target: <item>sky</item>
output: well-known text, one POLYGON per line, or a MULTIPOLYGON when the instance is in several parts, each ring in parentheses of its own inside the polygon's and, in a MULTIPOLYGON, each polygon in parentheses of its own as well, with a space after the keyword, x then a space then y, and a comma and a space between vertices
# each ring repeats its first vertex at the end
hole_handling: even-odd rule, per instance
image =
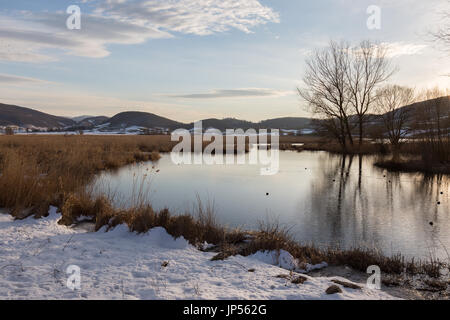
POLYGON ((254 121, 278 117, 292 117, 311 116, 295 89, 300 86, 306 60, 314 50, 326 47, 330 40, 345 40, 355 45, 366 39, 381 43, 389 47, 389 59, 399 69, 389 82, 421 89, 436 86, 450 88, 450 55, 431 40, 429 33, 439 27, 442 13, 450 11, 450 3, 446 0, 315 0, 81 0, 0 0, 0 102, 28 107, 60 116, 101 115, 111 116, 122 111, 144 111, 186 122, 207 118, 219 118, 232 117, 254 121), (73 22, 66 8, 76 4, 80 9, 80 29, 68 29, 66 21, 73 22), (371 5, 380 8, 380 29, 368 28, 367 21, 374 13, 366 11, 371 5))

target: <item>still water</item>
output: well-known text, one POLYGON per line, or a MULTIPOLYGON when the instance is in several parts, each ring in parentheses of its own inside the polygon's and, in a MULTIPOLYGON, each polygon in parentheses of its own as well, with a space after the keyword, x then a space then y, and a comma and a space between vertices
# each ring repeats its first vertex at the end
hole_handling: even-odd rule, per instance
POLYGON ((173 163, 169 154, 164 154, 158 162, 127 166, 115 172, 102 173, 93 184, 96 191, 109 194, 118 206, 130 203, 143 196, 156 209, 168 208, 175 213, 192 212, 198 194, 203 202, 213 203, 218 220, 225 225, 247 229, 255 228, 259 221, 270 221, 277 220, 280 224, 288 227, 295 238, 301 243, 312 243, 318 246, 339 246, 347 248, 355 246, 377 247, 386 254, 401 252, 407 256, 424 258, 433 255, 447 260, 450 249, 450 176, 426 175, 415 173, 391 173, 372 165, 377 159, 373 156, 350 156, 335 155, 325 152, 299 152, 280 151, 279 174, 261 177, 259 165, 178 165, 173 163))

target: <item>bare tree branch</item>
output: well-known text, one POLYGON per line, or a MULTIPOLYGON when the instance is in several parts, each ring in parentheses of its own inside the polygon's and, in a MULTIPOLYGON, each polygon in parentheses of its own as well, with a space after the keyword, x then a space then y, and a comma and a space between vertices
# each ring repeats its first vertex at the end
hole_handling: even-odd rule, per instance
POLYGON ((394 149, 394 156, 395 156, 402 138, 404 138, 409 132, 409 128, 408 123, 412 116, 410 107, 409 106, 415 102, 415 96, 414 89, 406 87, 402 87, 397 85, 389 85, 377 91, 376 101, 377 111, 381 114, 387 133, 389 140, 394 149))
POLYGON ((334 128, 337 133, 339 142, 340 142, 345 151, 347 138, 351 145, 353 142, 349 120, 350 103, 349 102, 346 82, 347 54, 350 46, 344 42, 338 43, 332 41, 329 46, 325 49, 315 52, 313 56, 306 61, 306 70, 303 79, 306 88, 297 89, 299 94, 306 102, 313 112, 323 118, 327 119, 329 124, 331 124, 330 128, 334 128))
POLYGON ((376 44, 369 41, 363 41, 360 45, 350 50, 347 55, 348 59, 348 66, 345 68, 346 72, 346 82, 348 87, 348 91, 350 95, 349 100, 358 119, 359 135, 359 143, 361 146, 363 140, 365 119, 367 114, 374 110, 374 103, 376 92, 376 88, 393 74, 395 70, 386 57, 387 48, 380 44, 376 44))
POLYGON ((442 18, 442 21, 439 28, 431 33, 431 35, 435 41, 441 44, 445 47, 445 50, 449 50, 450 52, 450 0, 448 0, 448 2, 447 7, 443 10, 445 11, 441 14, 442 18))

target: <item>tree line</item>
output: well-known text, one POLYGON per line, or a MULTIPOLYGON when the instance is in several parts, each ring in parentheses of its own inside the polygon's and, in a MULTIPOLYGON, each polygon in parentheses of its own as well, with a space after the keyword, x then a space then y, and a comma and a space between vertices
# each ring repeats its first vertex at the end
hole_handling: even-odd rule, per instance
POLYGON ((386 83, 397 70, 391 63, 388 57, 388 48, 382 44, 369 41, 363 41, 356 46, 352 46, 348 43, 331 41, 328 47, 314 52, 306 61, 306 68, 303 78, 304 87, 298 88, 299 95, 307 104, 308 110, 313 112, 319 119, 320 126, 319 131, 332 135, 340 144, 343 152, 360 149, 367 135, 367 124, 374 119, 373 115, 377 115, 384 127, 382 137, 390 142, 395 157, 403 140, 412 133, 433 148, 433 153, 441 154, 441 159, 448 161, 449 147, 448 137, 450 125, 449 120, 449 92, 438 88, 430 89, 419 92, 412 88, 386 83), (422 106, 413 112, 413 108, 404 107, 419 101, 423 101, 422 106))

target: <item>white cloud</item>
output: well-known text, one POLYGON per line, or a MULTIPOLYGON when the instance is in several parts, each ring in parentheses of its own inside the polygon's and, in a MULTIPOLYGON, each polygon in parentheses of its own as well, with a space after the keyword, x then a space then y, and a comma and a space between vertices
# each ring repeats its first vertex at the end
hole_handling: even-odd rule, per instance
POLYGON ((32 78, 20 76, 9 74, 4 74, 0 73, 0 83, 2 83, 2 85, 13 84, 20 84, 27 83, 31 84, 32 83, 46 83, 46 81, 34 78, 32 78))
POLYGON ((96 7, 92 14, 82 13, 81 18, 81 30, 67 30, 66 25, 67 14, 63 12, 21 12, 8 15, 0 15, 0 43, 5 44, 0 47, 0 60, 13 61, 39 62, 52 60, 56 57, 47 53, 50 49, 57 49, 69 54, 96 58, 107 57, 110 53, 107 47, 110 44, 139 44, 151 39, 174 37, 173 33, 193 34, 201 36, 224 32, 234 28, 247 33, 251 32, 251 28, 269 22, 279 22, 279 17, 271 8, 261 5, 258 0, 174 0, 170 1, 156 0, 146 1, 124 0, 106 0, 96 3, 96 7))
POLYGON ((393 58, 406 55, 412 55, 421 54, 422 51, 426 48, 427 48, 427 45, 401 42, 393 42, 391 43, 381 43, 386 47, 387 51, 387 55, 389 58, 393 58))
POLYGON ((290 91, 284 91, 262 88, 244 88, 240 89, 227 89, 215 90, 210 92, 180 95, 173 95, 169 97, 192 99, 203 99, 226 98, 242 98, 253 97, 251 98, 260 97, 276 97, 285 96, 294 93, 290 91))
POLYGON ((143 1, 110 0, 105 2, 97 9, 97 13, 104 14, 115 17, 122 20, 132 21, 143 25, 147 24, 172 31, 191 34, 202 35, 207 35, 218 32, 223 32, 233 28, 249 33, 252 27, 269 22, 279 22, 279 15, 270 8, 262 5, 258 0, 188 0, 166 1, 157 0, 143 1))

